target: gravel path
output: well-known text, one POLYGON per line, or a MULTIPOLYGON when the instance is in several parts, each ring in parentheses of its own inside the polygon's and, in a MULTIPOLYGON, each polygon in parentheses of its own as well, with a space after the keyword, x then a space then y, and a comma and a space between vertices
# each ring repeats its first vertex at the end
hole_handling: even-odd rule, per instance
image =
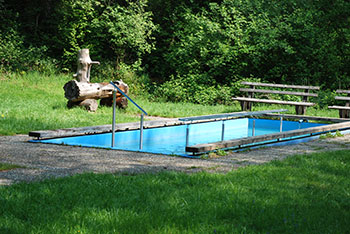
POLYGON ((261 164, 273 160, 281 160, 291 155, 317 152, 322 151, 329 150, 350 149, 350 134, 342 137, 313 141, 296 145, 292 145, 280 147, 268 147, 236 153, 231 153, 226 156, 216 158, 204 159, 193 159, 144 153, 99 149, 35 143, 29 143, 30 137, 23 135, 15 136, 0 136, 0 162, 19 165, 26 167, 5 171, 0 171, 0 185, 9 185, 13 183, 24 181, 27 182, 36 181, 49 178, 68 176, 79 173, 89 172, 100 173, 129 173, 158 172, 166 170, 187 172, 189 173, 201 171, 224 173, 236 168, 253 164, 261 164))

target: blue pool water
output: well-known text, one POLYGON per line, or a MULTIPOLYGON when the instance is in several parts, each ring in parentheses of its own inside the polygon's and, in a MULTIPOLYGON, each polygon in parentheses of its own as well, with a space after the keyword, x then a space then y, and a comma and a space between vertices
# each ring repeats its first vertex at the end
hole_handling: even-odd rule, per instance
MULTIPOLYGON (((44 140, 33 140, 36 142, 71 145, 75 146, 96 147, 133 151, 138 151, 153 153, 181 155, 186 156, 185 148, 186 146, 186 125, 179 125, 167 127, 145 129, 143 132, 143 149, 139 150, 140 134, 139 130, 122 131, 115 133, 115 146, 111 148, 111 133, 60 138, 44 140)), ((224 140, 229 140, 252 136, 253 132, 253 121, 255 120, 255 136, 272 133, 276 133, 280 131, 280 120, 256 119, 243 118, 239 119, 225 120, 224 140)), ((222 121, 216 121, 207 123, 189 124, 189 146, 199 144, 221 141, 222 133, 222 121)), ((302 123, 291 121, 283 121, 283 131, 288 131, 297 129, 314 127, 323 125, 325 124, 308 123, 304 122, 302 123)))

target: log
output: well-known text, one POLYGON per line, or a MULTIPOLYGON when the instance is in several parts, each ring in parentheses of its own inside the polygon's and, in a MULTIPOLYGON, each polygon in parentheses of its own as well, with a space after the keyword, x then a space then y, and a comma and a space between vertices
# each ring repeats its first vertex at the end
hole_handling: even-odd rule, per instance
POLYGON ((95 99, 86 99, 84 100, 75 102, 73 101, 68 101, 67 106, 68 108, 72 108, 76 106, 80 106, 83 107, 90 112, 95 112, 97 110, 98 106, 97 100, 95 99))
MULTIPOLYGON (((69 100, 73 102, 76 102, 81 101, 87 99, 95 99, 112 98, 113 94, 114 87, 110 84, 108 83, 93 83, 79 82, 75 80, 71 80, 65 84, 63 88, 65 91, 65 97, 69 100)), ((124 93, 128 94, 128 89, 129 91, 128 85, 126 84, 121 80, 119 81, 114 81, 114 82, 124 93)), ((123 95, 119 92, 117 92, 117 97, 121 97, 123 95)))
MULTIPOLYGON (((116 106, 120 108, 125 109, 128 105, 128 101, 126 97, 120 96, 116 98, 116 106)), ((100 101, 100 105, 102 106, 106 106, 111 107, 113 104, 113 97, 109 97, 111 98, 102 98, 100 101)))
MULTIPOLYGON (((68 100, 67 107, 71 108, 75 106, 83 106, 89 111, 93 112, 97 110, 98 106, 97 99, 101 99, 101 105, 112 106, 113 102, 113 90, 115 89, 111 84, 107 83, 90 83, 90 73, 92 64, 101 64, 96 61, 92 61, 89 55, 89 49, 83 49, 78 51, 78 62, 77 73, 73 75, 78 80, 72 80, 66 83, 63 88, 65 92, 65 96, 68 100)), ((128 104, 128 100, 117 90, 117 96, 116 103, 118 107, 122 108, 126 108, 128 104)), ((121 80, 113 82, 126 94, 128 94, 129 87, 121 80)))
POLYGON ((78 51, 77 70, 77 71, 73 76, 80 82, 90 82, 90 73, 92 64, 101 64, 97 61, 92 61, 89 55, 89 49, 82 49, 78 51))

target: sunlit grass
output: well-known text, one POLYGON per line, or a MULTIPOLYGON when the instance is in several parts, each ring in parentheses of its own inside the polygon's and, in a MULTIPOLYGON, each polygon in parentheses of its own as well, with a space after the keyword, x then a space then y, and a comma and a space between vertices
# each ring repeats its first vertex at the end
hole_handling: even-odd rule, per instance
POLYGON ((338 151, 291 157, 282 162, 276 161, 260 166, 251 166, 224 174, 198 173, 194 174, 176 173, 144 174, 137 175, 87 174, 35 183, 13 185, 9 187, 0 187, 0 233, 7 233, 348 233, 350 215, 350 151, 338 151))
MULTIPOLYGON (((77 108, 69 109, 66 107, 67 99, 65 99, 63 87, 66 82, 73 78, 69 75, 65 75, 61 74, 48 76, 37 73, 29 73, 24 75, 18 74, 4 75, 0 73, 0 135, 26 134, 30 131, 38 130, 53 129, 111 124, 112 120, 112 108, 106 107, 99 107, 95 113, 90 113, 81 108, 77 108)), ((239 104, 235 102, 230 105, 223 105, 209 106, 187 103, 173 103, 151 102, 141 96, 134 97, 130 89, 130 94, 139 105, 151 116, 170 117, 180 117, 224 113, 241 111, 239 104)), ((125 110, 117 110, 117 123, 139 121, 140 111, 133 104, 129 103, 129 107, 125 110)), ((338 117, 338 112, 335 110, 308 108, 307 115, 334 117, 338 117)), ((290 114, 296 114, 293 106, 264 105, 254 104, 252 110, 288 109, 290 114)))
MULTIPOLYGON (((95 113, 91 113, 79 107, 70 109, 66 108, 67 99, 65 99, 63 87, 66 82, 73 78, 69 75, 59 75, 47 76, 36 73, 31 73, 23 75, 17 74, 0 78, 0 135, 26 134, 30 131, 37 130, 53 129, 111 124, 112 120, 112 108, 108 107, 99 107, 95 113)), ((141 97, 133 97, 138 104, 147 111, 149 115, 153 116, 172 117, 178 117, 217 113, 229 112, 236 111, 235 107, 221 105, 217 106, 207 106, 191 104, 175 103, 152 103, 141 97)), ((125 110, 117 110, 117 115, 116 119, 117 123, 139 121, 140 111, 133 105, 129 102, 129 107, 125 110)))

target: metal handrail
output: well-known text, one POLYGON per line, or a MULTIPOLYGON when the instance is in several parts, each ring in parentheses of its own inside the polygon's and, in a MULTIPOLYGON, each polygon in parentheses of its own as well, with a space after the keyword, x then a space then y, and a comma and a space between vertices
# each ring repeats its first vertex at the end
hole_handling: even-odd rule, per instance
POLYGON ((135 102, 127 95, 117 86, 111 81, 110 84, 111 84, 124 96, 129 100, 139 109, 145 114, 148 115, 148 113, 144 110, 135 102))
MULTIPOLYGON (((139 149, 142 150, 143 141, 144 115, 142 114, 148 115, 148 113, 135 102, 126 94, 117 86, 111 81, 110 84, 117 89, 120 93, 134 104, 138 109, 142 111, 140 118, 140 138, 139 149)), ((115 133, 116 115, 116 90, 114 90, 113 93, 113 108, 112 127, 112 142, 111 144, 113 148, 115 144, 115 133)))

